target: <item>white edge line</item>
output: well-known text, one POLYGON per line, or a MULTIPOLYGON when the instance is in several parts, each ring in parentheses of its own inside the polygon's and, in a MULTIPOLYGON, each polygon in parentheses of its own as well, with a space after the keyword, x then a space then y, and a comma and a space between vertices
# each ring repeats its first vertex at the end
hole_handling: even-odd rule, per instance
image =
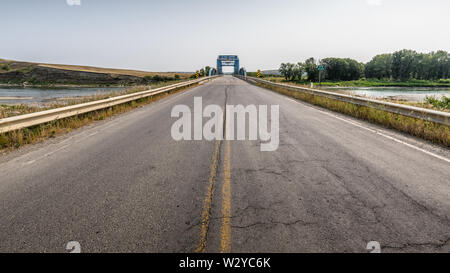
MULTIPOLYGON (((338 116, 321 110, 316 108, 313 108, 316 110, 322 113, 335 118, 353 125, 371 132, 389 139, 402 144, 411 148, 429 155, 447 162, 450 163, 450 159, 447 158, 428 151, 426 150, 398 139, 380 132, 380 131, 369 128, 364 126, 359 123, 346 119, 342 118, 338 116)), ((293 99, 285 97, 286 99, 294 102, 298 104, 303 104, 293 99)))

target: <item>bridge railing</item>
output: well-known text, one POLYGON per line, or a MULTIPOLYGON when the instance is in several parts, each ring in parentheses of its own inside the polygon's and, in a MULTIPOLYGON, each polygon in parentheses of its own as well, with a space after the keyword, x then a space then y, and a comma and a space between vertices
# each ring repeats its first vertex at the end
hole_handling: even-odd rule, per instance
POLYGON ((245 77, 237 75, 235 76, 247 81, 259 83, 270 86, 275 87, 283 88, 287 90, 302 92, 314 95, 363 106, 398 114, 405 116, 424 120, 450 126, 450 113, 400 104, 371 99, 348 95, 302 87, 294 86, 280 83, 276 83, 253 77, 245 77))
POLYGON ((27 114, 0 119, 0 133, 3 133, 29 127, 77 115, 103 109, 144 98, 149 97, 187 87, 207 81, 219 76, 213 76, 200 79, 192 80, 180 83, 151 90, 148 90, 120 96, 79 104, 63 107, 27 114))

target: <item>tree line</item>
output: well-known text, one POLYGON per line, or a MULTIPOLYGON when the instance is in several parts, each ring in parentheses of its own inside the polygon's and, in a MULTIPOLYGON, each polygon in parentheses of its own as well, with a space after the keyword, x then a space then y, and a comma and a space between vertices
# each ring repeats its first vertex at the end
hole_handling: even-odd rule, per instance
POLYGON ((322 74, 322 80, 341 81, 358 80, 362 78, 370 79, 389 80, 398 80, 405 81, 413 79, 430 80, 448 79, 450 72, 450 55, 448 52, 441 50, 429 53, 418 53, 415 51, 406 49, 392 53, 376 55, 372 60, 365 64, 349 58, 326 58, 319 61, 311 57, 304 62, 292 63, 281 63, 279 70, 286 80, 293 81, 297 80, 302 81, 306 78, 309 81, 318 81, 319 77, 318 65, 323 65, 325 69, 322 74))
POLYGON ((180 78, 180 76, 176 74, 173 77, 161 75, 156 75, 152 76, 148 75, 149 76, 144 76, 143 78, 145 82, 145 83, 149 84, 150 83, 157 83, 171 81, 179 80, 180 78))
MULTIPOLYGON (((212 68, 213 70, 213 68, 209 66, 205 66, 203 69, 203 67, 198 70, 199 72, 199 77, 209 76, 209 73, 212 68)), ((195 73, 190 76, 191 79, 195 79, 196 77, 196 73, 195 73)))
POLYGON ((436 52, 426 53, 418 53, 412 50, 403 50, 392 53, 394 54, 383 54, 375 56, 372 60, 365 65, 365 74, 366 78, 388 79, 403 80, 415 79, 426 80, 431 80, 448 79, 450 72, 450 55, 448 52, 441 50, 436 52))

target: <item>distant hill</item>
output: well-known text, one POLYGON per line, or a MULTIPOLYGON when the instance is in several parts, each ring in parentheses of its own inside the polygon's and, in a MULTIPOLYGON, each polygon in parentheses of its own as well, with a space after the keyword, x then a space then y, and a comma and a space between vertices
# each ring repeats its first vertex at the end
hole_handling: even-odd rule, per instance
POLYGON ((103 68, 87 66, 73 65, 52 64, 25 62, 2 59, 0 59, 0 83, 14 84, 49 85, 129 85, 146 84, 153 79, 157 81, 175 79, 175 75, 181 79, 189 77, 190 73, 154 72, 150 72, 134 70, 103 68))
POLYGON ((279 71, 277 70, 264 70, 260 72, 262 73, 260 74, 267 75, 281 75, 279 71))

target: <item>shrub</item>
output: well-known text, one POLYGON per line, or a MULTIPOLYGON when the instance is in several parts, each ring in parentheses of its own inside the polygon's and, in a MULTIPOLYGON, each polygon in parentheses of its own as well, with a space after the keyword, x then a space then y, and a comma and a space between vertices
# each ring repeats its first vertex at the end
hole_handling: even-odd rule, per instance
POLYGON ((154 83, 155 82, 159 82, 164 80, 163 77, 162 77, 159 75, 154 75, 152 79, 154 83))
POLYGON ((436 97, 428 96, 425 98, 425 102, 426 102, 433 105, 433 106, 437 108, 448 109, 450 110, 450 97, 443 96, 440 100, 435 98, 436 97))
POLYGON ((8 64, 4 64, 2 67, 3 70, 8 71, 10 70, 10 65, 8 64))
POLYGON ((152 82, 152 76, 144 76, 144 81, 148 83, 152 82))

